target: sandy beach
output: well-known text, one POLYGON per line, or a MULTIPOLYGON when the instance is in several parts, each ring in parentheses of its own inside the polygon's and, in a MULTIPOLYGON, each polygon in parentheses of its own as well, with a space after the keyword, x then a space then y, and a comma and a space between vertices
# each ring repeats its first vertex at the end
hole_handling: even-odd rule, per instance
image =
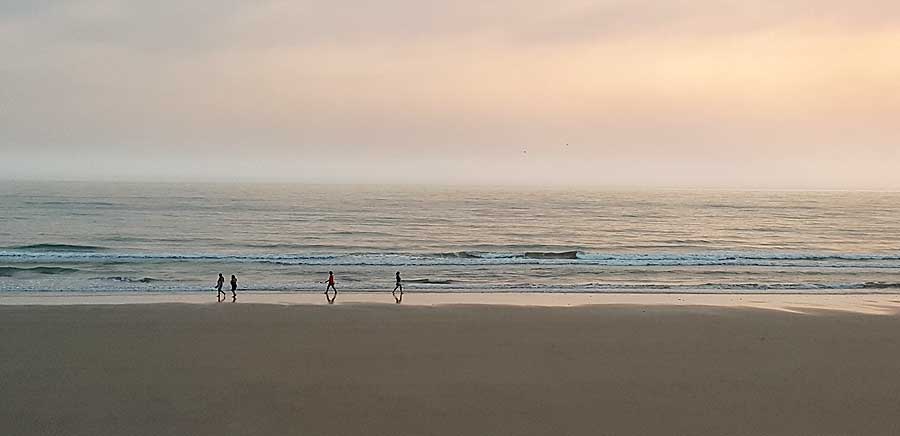
POLYGON ((545 435, 549 434, 672 435, 887 435, 900 433, 900 318, 888 310, 879 314, 811 309, 800 312, 731 306, 620 304, 561 307, 481 305, 431 305, 356 304, 318 305, 153 303, 149 304, 0 306, 0 433, 14 435, 306 434, 325 435, 545 435))
POLYGON ((0 0, 0 170, 0 436, 900 436, 900 1, 544 0, 430 1, 0 0))

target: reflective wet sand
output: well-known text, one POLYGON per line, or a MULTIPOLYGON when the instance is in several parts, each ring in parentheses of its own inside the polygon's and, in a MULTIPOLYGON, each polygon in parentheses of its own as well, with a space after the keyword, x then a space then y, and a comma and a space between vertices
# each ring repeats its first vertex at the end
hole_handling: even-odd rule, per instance
MULTIPOLYGON (((822 310, 888 315, 900 312, 900 294, 843 294, 837 295, 779 294, 708 294, 612 293, 608 294, 538 293, 511 292, 507 293, 422 293, 408 292, 403 295, 402 306, 473 305, 530 306, 545 307, 568 307, 590 305, 685 306, 705 306, 766 309, 799 313, 812 313, 822 310)), ((193 304, 232 304, 230 296, 223 302, 217 303, 214 293, 87 293, 32 292, 28 293, 5 293, 0 299, 0 305, 56 305, 184 303, 193 304)), ((316 305, 327 305, 324 294, 303 292, 241 292, 238 296, 237 304, 316 305)), ((336 305, 359 304, 396 304, 391 292, 340 292, 336 301, 336 305)))

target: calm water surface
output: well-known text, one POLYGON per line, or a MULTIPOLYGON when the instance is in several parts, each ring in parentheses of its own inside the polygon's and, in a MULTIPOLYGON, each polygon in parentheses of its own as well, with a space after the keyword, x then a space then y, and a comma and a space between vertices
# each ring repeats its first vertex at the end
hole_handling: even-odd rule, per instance
POLYGON ((462 291, 605 292, 810 292, 815 293, 900 292, 900 193, 844 192, 607 191, 381 187, 338 187, 291 185, 34 183, 0 182, 0 291, 191 291, 211 289, 217 273, 238 275, 242 289, 320 292, 329 270, 335 270, 339 290, 391 290, 395 271, 401 270, 409 290, 420 292, 462 291))

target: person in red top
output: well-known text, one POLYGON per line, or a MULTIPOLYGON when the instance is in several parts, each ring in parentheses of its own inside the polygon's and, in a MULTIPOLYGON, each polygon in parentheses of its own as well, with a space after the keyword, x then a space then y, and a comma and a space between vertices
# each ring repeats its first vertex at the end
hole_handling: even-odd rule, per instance
POLYGON ((337 295, 337 291, 335 287, 335 282, 334 275, 333 271, 329 271, 329 277, 327 283, 325 294, 327 300, 329 304, 333 304, 335 300, 337 295), (329 290, 334 290, 334 296, 329 298, 329 290))

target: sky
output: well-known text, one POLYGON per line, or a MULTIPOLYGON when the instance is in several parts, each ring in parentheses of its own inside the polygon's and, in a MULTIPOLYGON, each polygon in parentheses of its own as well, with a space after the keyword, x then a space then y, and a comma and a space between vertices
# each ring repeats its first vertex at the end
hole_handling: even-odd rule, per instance
POLYGON ((155 0, 3 0, 0 7, 0 179, 287 181, 326 183, 495 184, 804 189, 900 189, 900 3, 895 0, 455 0, 305 1, 155 0))

